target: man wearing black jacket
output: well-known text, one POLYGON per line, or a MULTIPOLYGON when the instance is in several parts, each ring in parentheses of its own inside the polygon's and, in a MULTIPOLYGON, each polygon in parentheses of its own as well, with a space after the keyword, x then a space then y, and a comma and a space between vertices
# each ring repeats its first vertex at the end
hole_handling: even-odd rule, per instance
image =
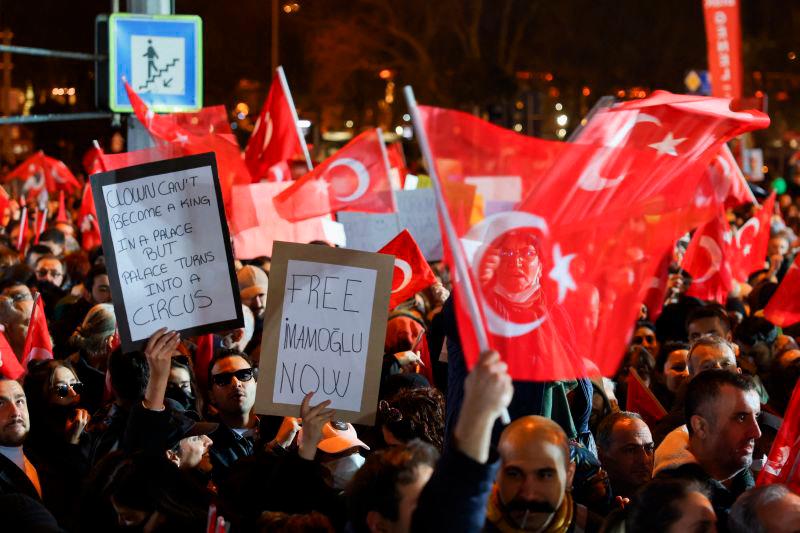
POLYGON ((0 378, 0 494, 20 493, 41 501, 41 489, 37 471, 24 454, 23 449, 23 444, 28 434, 30 426, 26 397, 22 386, 16 381, 0 378))

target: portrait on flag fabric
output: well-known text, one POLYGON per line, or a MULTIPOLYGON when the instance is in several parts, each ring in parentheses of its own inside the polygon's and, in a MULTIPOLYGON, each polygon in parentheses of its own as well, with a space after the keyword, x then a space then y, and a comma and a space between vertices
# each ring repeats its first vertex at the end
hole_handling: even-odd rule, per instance
POLYGON ((559 143, 518 135, 464 113, 423 106, 420 111, 440 181, 466 183, 471 176, 520 177, 521 201, 477 221, 448 198, 447 187, 443 186, 445 201, 459 241, 446 241, 446 259, 452 265, 452 247, 459 246, 470 265, 471 280, 455 279, 455 300, 461 338, 469 365, 478 358, 477 340, 466 310, 463 284, 472 283, 481 301, 481 310, 491 346, 503 354, 514 379, 541 381, 614 373, 624 352, 630 325, 639 313, 645 289, 659 273, 659 266, 680 236, 712 219, 728 195, 730 183, 720 195, 707 169, 726 141, 743 132, 766 127, 770 120, 758 111, 731 112, 729 100, 678 95, 658 91, 646 99, 622 103, 594 115, 575 142, 559 143))

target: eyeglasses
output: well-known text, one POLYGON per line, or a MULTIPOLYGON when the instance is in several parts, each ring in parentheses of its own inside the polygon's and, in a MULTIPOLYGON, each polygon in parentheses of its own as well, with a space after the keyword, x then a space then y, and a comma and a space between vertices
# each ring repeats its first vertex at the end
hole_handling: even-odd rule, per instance
POLYGON ((234 376, 235 376, 238 381, 243 382, 247 382, 254 378, 255 374, 255 368, 246 368, 231 372, 224 372, 212 375, 212 380, 215 385, 222 386, 226 386, 230 384, 234 376))
POLYGON ((69 394, 69 390, 72 389, 76 395, 80 395, 84 389, 84 384, 81 382, 76 382, 71 384, 60 384, 56 385, 53 389, 57 396, 61 398, 66 398, 69 394))
POLYGON ((520 258, 524 258, 528 259, 537 257, 536 251, 532 248, 528 248, 524 249, 518 249, 514 250, 510 249, 503 249, 499 252, 500 257, 507 259, 520 258))
POLYGON ((54 278, 62 277, 63 275, 62 271, 53 269, 39 269, 35 271, 38 277, 44 277, 49 275, 54 278))

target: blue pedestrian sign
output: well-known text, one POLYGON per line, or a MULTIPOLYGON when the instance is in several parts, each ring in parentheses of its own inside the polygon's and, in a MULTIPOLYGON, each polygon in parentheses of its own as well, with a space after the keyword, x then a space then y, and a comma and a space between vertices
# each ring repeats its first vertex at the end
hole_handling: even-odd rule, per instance
POLYGON ((202 22, 199 16, 169 16, 116 13, 110 16, 108 25, 109 45, 109 106, 113 112, 133 112, 124 87, 123 76, 148 105, 155 112, 195 111, 202 107, 202 22))

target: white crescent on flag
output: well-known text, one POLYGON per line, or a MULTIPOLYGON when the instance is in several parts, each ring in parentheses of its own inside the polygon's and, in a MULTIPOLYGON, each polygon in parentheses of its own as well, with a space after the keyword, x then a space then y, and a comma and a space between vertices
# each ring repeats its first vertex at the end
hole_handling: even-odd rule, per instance
POLYGON ((412 270, 410 264, 406 261, 399 258, 395 258, 394 265, 395 267, 400 269, 403 275, 403 279, 399 286, 390 292, 394 294, 404 289, 410 282, 412 278, 412 270))
POLYGON ((328 168, 328 172, 334 168, 344 166, 348 167, 355 173, 358 183, 355 189, 351 194, 343 196, 333 196, 338 200, 344 202, 351 202, 357 200, 365 194, 369 186, 370 178, 369 173, 363 163, 357 160, 350 158, 342 158, 332 163, 328 168))
MULTIPOLYGON (((735 237, 737 245, 737 248, 742 249, 741 242, 741 238, 747 229, 752 227, 755 234, 757 234, 760 230, 760 223, 757 217, 751 217, 743 226, 736 231, 735 237)), ((746 246, 746 250, 742 250, 744 255, 749 255, 750 248, 746 246)))
POLYGON ((709 254, 711 258, 711 263, 708 269, 703 275, 698 277, 693 280, 696 283, 701 283, 706 281, 719 271, 722 259, 722 252, 715 240, 707 235, 704 235, 700 237, 699 246, 705 249, 709 254))

